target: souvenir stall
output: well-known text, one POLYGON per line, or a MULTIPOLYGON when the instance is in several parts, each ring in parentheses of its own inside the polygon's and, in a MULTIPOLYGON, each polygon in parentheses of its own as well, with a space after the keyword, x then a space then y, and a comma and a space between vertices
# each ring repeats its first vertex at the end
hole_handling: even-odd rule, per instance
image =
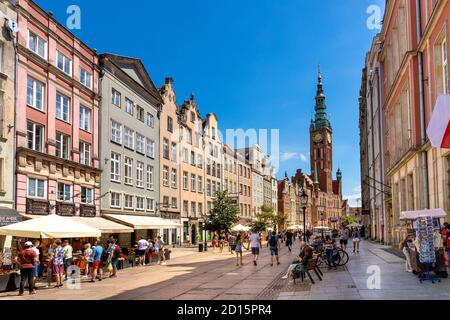
POLYGON ((419 274, 419 282, 430 280, 433 283, 441 280, 437 277, 443 270, 446 271, 444 255, 441 236, 439 232, 441 226, 440 219, 447 216, 445 211, 441 209, 425 209, 427 210, 409 211, 401 212, 400 219, 408 221, 408 229, 415 235, 415 250, 410 251, 413 253, 410 257, 414 271, 419 274), (434 274, 431 273, 433 270, 434 274))

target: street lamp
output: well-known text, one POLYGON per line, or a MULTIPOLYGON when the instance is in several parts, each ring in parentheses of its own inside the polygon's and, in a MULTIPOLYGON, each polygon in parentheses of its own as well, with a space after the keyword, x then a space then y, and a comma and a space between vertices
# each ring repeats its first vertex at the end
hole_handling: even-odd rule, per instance
POLYGON ((302 187, 302 191, 300 195, 300 202, 302 206, 303 212, 303 239, 306 243, 306 209, 308 202, 308 196, 306 192, 305 193, 305 188, 302 187))
POLYGON ((321 212, 320 213, 321 227, 322 225, 321 231, 322 239, 324 238, 324 234, 323 233, 324 227, 323 223, 324 219, 324 213, 323 211, 321 212))

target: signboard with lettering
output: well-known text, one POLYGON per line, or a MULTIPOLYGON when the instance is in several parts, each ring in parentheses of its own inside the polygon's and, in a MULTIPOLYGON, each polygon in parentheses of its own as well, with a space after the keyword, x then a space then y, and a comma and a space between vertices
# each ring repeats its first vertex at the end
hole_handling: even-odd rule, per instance
POLYGON ((70 203, 57 202, 56 205, 56 214, 57 214, 61 216, 74 216, 75 214, 75 205, 70 203))
POLYGON ((85 217, 95 217, 96 215, 96 207, 94 206, 81 204, 80 207, 80 216, 85 217))
POLYGON ((48 201, 46 200, 38 200, 27 198, 26 203, 26 212, 27 214, 40 215, 48 215, 50 211, 50 205, 48 201))
POLYGON ((6 226, 12 224, 17 223, 22 221, 22 217, 16 210, 8 208, 0 208, 0 227, 6 226))

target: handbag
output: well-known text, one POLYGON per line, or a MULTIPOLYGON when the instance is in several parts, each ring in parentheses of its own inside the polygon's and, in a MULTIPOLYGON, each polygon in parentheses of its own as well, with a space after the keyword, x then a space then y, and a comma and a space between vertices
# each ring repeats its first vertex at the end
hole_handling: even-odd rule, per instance
POLYGON ((113 270, 112 263, 110 262, 107 267, 107 271, 110 272, 114 271, 113 270))

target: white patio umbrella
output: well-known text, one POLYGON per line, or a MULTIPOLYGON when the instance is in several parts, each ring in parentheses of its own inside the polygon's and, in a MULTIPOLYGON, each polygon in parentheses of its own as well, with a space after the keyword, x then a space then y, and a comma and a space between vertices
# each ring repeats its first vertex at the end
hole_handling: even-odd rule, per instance
POLYGON ((242 231, 246 232, 244 231, 250 231, 250 227, 245 226, 241 224, 239 224, 231 228, 232 231, 236 231, 237 232, 242 231))
POLYGON ((358 223, 354 222, 355 223, 352 223, 346 226, 349 227, 356 227, 359 228, 357 227, 362 227, 362 225, 358 223))
POLYGON ((314 227, 314 229, 320 229, 318 230, 325 229, 323 230, 327 229, 331 229, 329 227, 323 226, 316 226, 318 227, 314 227))
POLYGON ((95 237, 101 237, 101 232, 100 230, 64 217, 56 215, 48 215, 5 226, 0 228, 0 234, 18 237, 37 238, 41 238, 45 239, 50 238, 72 238, 95 237))
POLYGON ((290 230, 294 230, 303 229, 303 225, 293 225, 291 226, 290 226, 286 229, 290 230))

